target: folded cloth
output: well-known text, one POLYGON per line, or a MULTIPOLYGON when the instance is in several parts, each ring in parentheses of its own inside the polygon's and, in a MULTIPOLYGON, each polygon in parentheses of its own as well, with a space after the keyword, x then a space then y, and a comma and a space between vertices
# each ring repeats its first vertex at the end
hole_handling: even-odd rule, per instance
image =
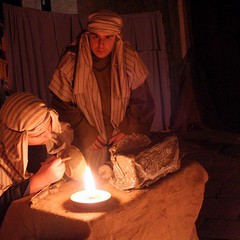
POLYGON ((62 184, 66 182, 66 179, 62 178, 64 179, 59 180, 59 181, 52 184, 48 185, 38 192, 32 196, 29 202, 30 207, 31 206, 36 203, 41 199, 45 198, 48 195, 52 193, 58 192, 59 189, 62 184))

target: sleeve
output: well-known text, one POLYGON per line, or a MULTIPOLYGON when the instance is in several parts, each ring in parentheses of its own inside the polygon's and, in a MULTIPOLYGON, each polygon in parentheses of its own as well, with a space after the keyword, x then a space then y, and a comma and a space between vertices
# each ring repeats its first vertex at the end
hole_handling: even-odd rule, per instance
POLYGON ((134 90, 132 90, 128 107, 127 108, 126 114, 123 120, 119 126, 119 130, 124 133, 127 134, 137 133, 148 134, 151 129, 151 127, 153 120, 155 112, 155 108, 154 101, 147 83, 146 80, 144 83, 134 90))
POLYGON ((124 45, 124 52, 123 52, 126 71, 130 85, 132 89, 136 89, 145 82, 149 75, 148 69, 137 51, 133 49, 133 47, 127 42, 125 42, 124 45))
POLYGON ((6 213, 12 201, 19 199, 29 194, 27 191, 28 191, 29 181, 31 180, 27 179, 22 182, 16 185, 13 185, 10 187, 1 195, 0 200, 0 227, 2 223, 6 213))
POLYGON ((84 149, 91 145, 93 141, 97 138, 98 134, 98 133, 95 128, 90 125, 83 114, 80 109, 75 106, 70 102, 65 102, 63 101, 57 96, 53 94, 52 97, 51 107, 55 109, 58 112, 59 116, 59 120, 63 122, 67 122, 70 124, 74 131, 74 139, 73 144, 78 147, 79 147, 81 151, 84 147, 84 149))

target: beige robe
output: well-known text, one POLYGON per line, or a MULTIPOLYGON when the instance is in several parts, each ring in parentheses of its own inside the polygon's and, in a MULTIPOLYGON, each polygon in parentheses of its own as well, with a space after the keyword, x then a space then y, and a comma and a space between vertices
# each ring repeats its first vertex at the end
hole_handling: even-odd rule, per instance
POLYGON ((104 147, 101 151, 92 151, 88 148, 96 139, 98 135, 107 141, 116 133, 121 132, 126 134, 137 133, 146 133, 150 130, 154 115, 154 102, 146 82, 148 75, 146 68, 136 52, 127 44, 124 49, 123 66, 126 71, 121 76, 123 83, 115 83, 118 79, 116 75, 113 76, 113 72, 117 73, 117 69, 112 69, 116 67, 113 61, 113 54, 103 59, 92 58, 92 73, 87 75, 88 80, 85 84, 81 84, 85 90, 80 89, 80 95, 74 91, 80 80, 75 78, 77 57, 76 53, 69 51, 62 58, 56 70, 49 87, 53 94, 52 103, 52 107, 59 112, 61 122, 62 120, 70 123, 74 130, 74 144, 81 150, 92 169, 97 170, 99 166, 109 160, 109 156, 108 147, 104 147), (116 86, 124 86, 124 88, 115 91, 116 86))

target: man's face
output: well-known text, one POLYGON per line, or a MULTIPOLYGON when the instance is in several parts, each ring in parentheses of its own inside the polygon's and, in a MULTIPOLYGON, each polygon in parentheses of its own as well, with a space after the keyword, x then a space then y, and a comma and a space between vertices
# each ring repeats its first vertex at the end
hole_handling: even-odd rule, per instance
POLYGON ((103 34, 100 32, 98 33, 90 33, 89 40, 91 49, 95 56, 96 56, 99 58, 104 58, 109 55, 112 51, 115 43, 116 35, 109 35, 103 34))
POLYGON ((37 132, 33 134, 28 134, 28 145, 30 146, 43 145, 47 144, 52 137, 52 128, 50 120, 41 130, 42 131, 37 132))

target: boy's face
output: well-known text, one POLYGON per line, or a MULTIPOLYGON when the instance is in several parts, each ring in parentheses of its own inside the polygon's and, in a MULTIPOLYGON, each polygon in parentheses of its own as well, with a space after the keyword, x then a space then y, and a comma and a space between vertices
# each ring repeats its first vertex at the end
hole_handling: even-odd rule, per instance
POLYGON ((99 58, 104 58, 109 55, 112 51, 115 43, 116 37, 116 35, 107 35, 100 32, 96 33, 90 33, 89 40, 91 49, 95 56, 96 56, 99 58))
POLYGON ((52 137, 52 130, 51 121, 50 121, 41 129, 42 130, 33 134, 28 134, 28 145, 30 146, 43 145, 47 144, 52 137))

